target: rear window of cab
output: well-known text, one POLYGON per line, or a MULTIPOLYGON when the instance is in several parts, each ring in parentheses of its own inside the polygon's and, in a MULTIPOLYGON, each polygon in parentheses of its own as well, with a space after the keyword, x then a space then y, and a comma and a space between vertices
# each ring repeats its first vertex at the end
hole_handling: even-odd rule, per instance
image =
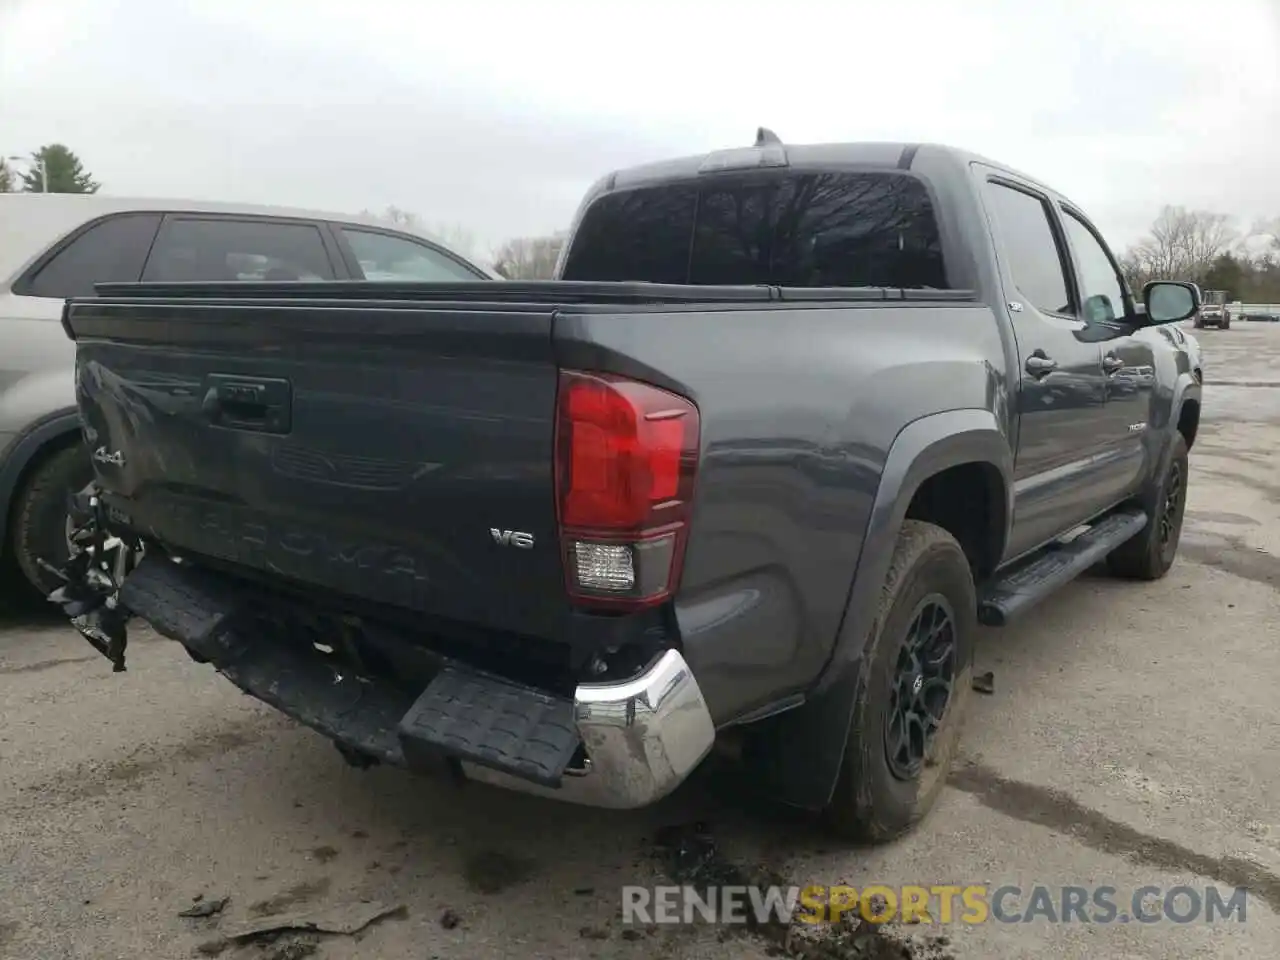
POLYGON ((927 188, 914 176, 884 172, 787 172, 675 182, 606 194, 587 208, 575 232, 561 278, 567 280, 622 281, 704 285, 772 285, 796 287, 884 287, 914 289, 947 289, 938 224, 927 188))

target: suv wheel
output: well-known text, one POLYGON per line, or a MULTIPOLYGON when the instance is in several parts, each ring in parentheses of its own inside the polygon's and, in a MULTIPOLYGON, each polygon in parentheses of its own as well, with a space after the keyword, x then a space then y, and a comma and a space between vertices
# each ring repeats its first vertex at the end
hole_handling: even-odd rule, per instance
POLYGON ((93 478, 92 467, 84 447, 77 443, 49 454, 37 463, 18 496, 14 507, 12 529, 12 551, 19 568, 25 577, 44 597, 60 585, 56 577, 41 567, 38 561, 42 559, 56 567, 61 567, 70 557, 67 504, 69 496, 83 489, 93 478))
POLYGON ((976 624, 976 596, 970 566, 958 542, 944 530, 929 523, 907 520, 897 542, 875 622, 865 650, 843 764, 827 817, 841 835, 858 841, 885 842, 907 831, 930 811, 942 789, 957 746, 963 714, 969 698, 976 624))

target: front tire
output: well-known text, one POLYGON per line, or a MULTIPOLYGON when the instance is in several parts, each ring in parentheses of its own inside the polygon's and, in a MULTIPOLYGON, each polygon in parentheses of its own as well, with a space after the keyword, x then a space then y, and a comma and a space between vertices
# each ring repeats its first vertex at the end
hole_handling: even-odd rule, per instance
POLYGON ((955 752, 972 679, 972 657, 977 626, 975 589, 968 559, 950 533, 932 524, 910 520, 902 526, 863 657, 843 764, 826 817, 840 835, 859 842, 883 843, 905 833, 926 816, 940 795, 955 752))
POLYGON ((56 577, 40 566, 38 561, 42 559, 57 567, 64 565, 70 557, 70 549, 67 539, 68 496, 83 489, 93 478, 92 467, 85 449, 78 443, 47 455, 36 465, 18 496, 14 507, 11 544, 14 559, 25 579, 45 597, 60 585, 56 577))
POLYGON ((1179 431, 1174 438, 1170 463, 1159 483, 1153 486, 1145 497, 1143 506, 1149 521, 1141 532, 1111 553, 1107 559, 1108 570, 1115 576, 1138 580, 1154 580, 1162 578, 1172 566, 1176 557, 1184 517, 1189 463, 1188 447, 1185 439, 1179 431))

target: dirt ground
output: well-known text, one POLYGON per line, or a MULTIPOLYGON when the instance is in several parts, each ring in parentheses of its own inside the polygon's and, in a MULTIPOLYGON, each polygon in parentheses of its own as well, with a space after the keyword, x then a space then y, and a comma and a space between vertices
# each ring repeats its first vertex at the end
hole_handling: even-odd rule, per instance
POLYGON ((356 935, 300 936, 227 948, 220 956, 240 960, 552 957, 750 958, 780 951, 769 934, 727 934, 710 928, 623 929, 618 920, 623 883, 657 883, 672 868, 662 857, 663 828, 702 821, 714 839, 719 867, 770 871, 794 883, 1114 886, 1120 902, 1142 885, 1249 886, 1246 922, 928 925, 889 931, 909 952, 851 934, 825 944, 821 957, 1273 958, 1280 954, 1280 592, 1280 325, 1240 323, 1228 331, 1199 331, 1205 355, 1204 423, 1192 456, 1191 492, 1180 560, 1165 580, 1142 586, 1088 576, 1048 601, 1021 625, 982 637, 977 671, 994 671, 994 694, 974 697, 959 767, 933 815, 906 840, 875 850, 844 850, 809 826, 747 809, 710 769, 654 809, 636 813, 595 812, 474 786, 460 789, 383 768, 360 773, 345 765, 330 744, 252 701, 171 644, 135 632, 129 672, 118 676, 64 625, 11 618, 0 625, 0 955, 25 960, 192 957, 197 946, 256 916, 375 902, 402 908, 356 935), (230 897, 213 918, 183 918, 180 910, 230 897))

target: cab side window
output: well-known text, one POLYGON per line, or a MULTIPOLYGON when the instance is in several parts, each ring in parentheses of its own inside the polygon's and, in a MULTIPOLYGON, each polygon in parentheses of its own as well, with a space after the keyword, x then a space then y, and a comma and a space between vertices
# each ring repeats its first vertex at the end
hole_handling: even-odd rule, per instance
POLYGON ((1089 323, 1103 323, 1114 322, 1124 317, 1126 312, 1122 285, 1115 265, 1097 237, 1090 228, 1069 210, 1063 209, 1063 224, 1080 272, 1080 283, 1082 298, 1081 319, 1089 323))
POLYGON ((473 281, 487 279, 442 252, 424 244, 388 234, 342 226, 338 228, 347 241, 361 269, 364 279, 371 281, 473 281))
POLYGON ((144 281, 325 281, 335 279, 335 273, 318 225, 308 223, 258 219, 184 217, 170 219, 161 231, 143 275, 144 281))
POLYGON ((1073 314, 1072 302, 1060 250, 1052 229, 1049 209, 1044 201, 1034 195, 997 182, 987 182, 985 193, 1002 254, 1008 261, 1008 270, 1020 294, 1039 311, 1059 315, 1073 314))
POLYGON ((60 299, 94 295, 94 284, 101 282, 138 282, 161 218, 157 213, 128 213, 115 215, 93 224, 73 239, 50 259, 14 284, 13 291, 17 295, 60 299))

